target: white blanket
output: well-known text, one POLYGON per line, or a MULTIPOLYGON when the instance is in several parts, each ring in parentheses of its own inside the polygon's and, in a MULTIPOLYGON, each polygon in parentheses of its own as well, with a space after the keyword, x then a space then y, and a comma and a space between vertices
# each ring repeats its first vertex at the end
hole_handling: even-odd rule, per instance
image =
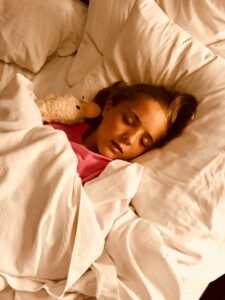
POLYGON ((3 91, 0 96, 0 157, 1 161, 0 176, 0 270, 0 288, 4 289, 8 284, 14 289, 19 291, 32 292, 38 291, 43 287, 51 297, 62 297, 79 279, 97 258, 101 255, 104 245, 104 240, 116 218, 125 212, 131 199, 136 192, 142 173, 142 167, 137 164, 132 164, 116 161, 107 167, 100 177, 87 184, 84 190, 76 170, 77 159, 64 133, 47 126, 42 125, 40 113, 34 102, 35 97, 32 91, 32 83, 21 75, 18 74, 3 91))

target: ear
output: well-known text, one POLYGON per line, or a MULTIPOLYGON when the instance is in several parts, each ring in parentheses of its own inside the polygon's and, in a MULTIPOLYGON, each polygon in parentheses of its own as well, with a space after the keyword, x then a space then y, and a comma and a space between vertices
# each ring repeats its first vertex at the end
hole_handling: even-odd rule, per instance
POLYGON ((104 117, 106 113, 112 109, 112 101, 110 100, 109 99, 106 103, 102 112, 102 116, 104 117))

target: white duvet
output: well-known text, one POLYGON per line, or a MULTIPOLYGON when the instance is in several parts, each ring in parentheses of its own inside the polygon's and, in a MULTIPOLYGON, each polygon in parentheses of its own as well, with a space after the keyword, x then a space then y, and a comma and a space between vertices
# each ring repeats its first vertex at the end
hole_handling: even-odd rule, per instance
MULTIPOLYGON (((95 179, 84 188, 76 171, 77 159, 64 133, 53 129, 49 126, 42 125, 40 113, 35 105, 31 82, 21 75, 17 75, 1 93, 0 102, 0 157, 1 161, 0 176, 0 270, 0 288, 4 290, 8 284, 17 291, 31 292, 38 291, 42 288, 52 297, 62 297, 70 289, 101 254, 104 246, 104 240, 114 221, 127 210, 129 202, 136 192, 142 173, 142 167, 137 164, 129 164, 124 162, 116 161, 108 166, 99 178, 95 179)), ((32 299, 29 295, 27 299, 32 299)))
MULTIPOLYGON (((82 187, 76 172, 77 159, 63 134, 41 124, 39 113, 33 103, 32 84, 19 75, 0 96, 0 252, 0 300, 55 300, 61 298, 66 300, 97 299, 134 300, 138 299, 169 300, 197 300, 211 281, 224 274, 225 246, 225 187, 224 183, 225 175, 225 105, 224 14, 225 8, 224 1, 134 0, 123 0, 91 1, 88 9, 77 0, 58 2, 52 0, 44 1, 45 15, 36 9, 37 1, 23 0, 27 9, 35 14, 27 18, 17 18, 25 12, 20 2, 4 0, 0 3, 12 3, 16 6, 0 6, 2 24, 11 26, 15 20, 12 13, 11 22, 4 22, 11 15, 1 8, 15 9, 18 24, 12 27, 12 35, 2 40, 15 46, 6 51, 0 42, 0 91, 5 87, 15 73, 19 72, 33 79, 35 94, 42 98, 50 93, 73 93, 77 96, 92 99, 93 93, 117 80, 136 81, 166 85, 195 95, 199 102, 196 118, 180 137, 163 148, 150 152, 135 160, 136 164, 129 164, 115 161, 97 178, 82 187), (41 43, 47 37, 46 32, 54 28, 53 38, 41 43), (144 165, 144 172, 137 192, 142 169, 137 163, 144 165), (23 44, 18 49, 15 37, 20 41, 23 35, 23 44), (63 57, 57 55, 67 55, 77 50, 77 54, 63 57), (31 52, 32 61, 23 55, 31 52), (42 17, 42 27, 35 25, 42 17), (4 57, 13 64, 3 63, 4 57), (128 205, 131 198, 134 211, 128 205), (17 55, 10 61, 14 51, 17 55), (74 39, 82 42, 73 44, 74 39), (81 24, 85 24, 84 31, 81 24)), ((0 26, 0 35, 10 32, 6 26, 4 31, 0 26)))

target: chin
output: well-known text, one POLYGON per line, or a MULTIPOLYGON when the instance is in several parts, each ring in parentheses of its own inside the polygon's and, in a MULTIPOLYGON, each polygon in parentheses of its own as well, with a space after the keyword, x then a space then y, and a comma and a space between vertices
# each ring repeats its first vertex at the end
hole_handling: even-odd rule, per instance
POLYGON ((118 158, 117 156, 109 151, 105 151, 102 155, 112 160, 114 160, 118 158))
POLYGON ((106 157, 112 160, 118 159, 119 157, 109 149, 105 147, 101 149, 100 147, 98 153, 101 154, 101 155, 106 157))

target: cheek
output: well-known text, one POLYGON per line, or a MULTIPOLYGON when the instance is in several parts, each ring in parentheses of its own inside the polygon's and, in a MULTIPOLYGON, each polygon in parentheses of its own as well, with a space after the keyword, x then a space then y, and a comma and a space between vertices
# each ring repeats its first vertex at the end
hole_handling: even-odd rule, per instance
POLYGON ((98 142, 102 143, 106 142, 111 139, 111 136, 114 135, 115 127, 116 124, 115 123, 113 118, 106 116, 108 117, 104 117, 102 121, 97 130, 97 138, 98 142))
POLYGON ((110 113, 104 117, 104 118, 101 124, 101 126, 103 129, 108 135, 114 132, 120 131, 119 130, 122 126, 122 124, 120 116, 118 114, 110 113))
POLYGON ((144 153, 145 151, 145 149, 139 145, 135 145, 137 146, 132 148, 134 149, 131 149, 131 153, 133 157, 139 156, 140 155, 144 153))
POLYGON ((126 155, 125 159, 129 160, 134 158, 144 153, 146 150, 145 148, 141 146, 139 142, 138 141, 134 143, 133 142, 132 146, 131 146, 126 149, 126 154, 124 155, 126 155))

